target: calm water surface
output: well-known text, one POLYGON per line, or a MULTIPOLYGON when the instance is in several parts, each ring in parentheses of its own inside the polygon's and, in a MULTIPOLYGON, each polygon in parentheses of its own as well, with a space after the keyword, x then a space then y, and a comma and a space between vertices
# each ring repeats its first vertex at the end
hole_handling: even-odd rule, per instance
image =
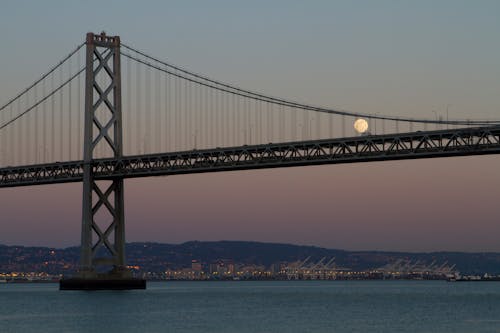
POLYGON ((323 281, 260 281, 256 282, 166 282, 148 283, 147 291, 102 291, 94 292, 58 291, 58 284, 0 284, 0 332, 271 332, 489 332, 500 332, 500 282, 471 283, 467 282, 455 283, 423 281, 359 281, 333 282, 323 281))

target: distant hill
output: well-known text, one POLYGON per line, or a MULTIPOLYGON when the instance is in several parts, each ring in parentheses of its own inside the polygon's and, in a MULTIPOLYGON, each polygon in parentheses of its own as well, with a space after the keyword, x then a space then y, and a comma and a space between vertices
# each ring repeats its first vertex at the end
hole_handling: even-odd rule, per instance
MULTIPOLYGON (((213 242, 192 241, 180 244, 146 243, 128 243, 126 250, 129 264, 140 266, 142 271, 161 272, 169 268, 175 268, 189 267, 192 260, 198 260, 205 266, 218 260, 231 260, 236 264, 268 266, 277 263, 292 262, 310 257, 310 261, 318 261, 325 257, 329 260, 334 257, 337 265, 355 270, 364 270, 377 268, 401 259, 424 262, 428 264, 432 262, 454 264, 459 271, 467 274, 488 272, 494 274, 500 273, 500 253, 470 253, 448 252, 415 253, 368 251, 348 251, 310 246, 240 241, 219 241, 213 242)), ((0 272, 25 271, 41 271, 54 274, 59 273, 69 273, 75 271, 78 265, 79 255, 79 247, 72 247, 61 249, 41 247, 5 246, 0 244, 0 272)))

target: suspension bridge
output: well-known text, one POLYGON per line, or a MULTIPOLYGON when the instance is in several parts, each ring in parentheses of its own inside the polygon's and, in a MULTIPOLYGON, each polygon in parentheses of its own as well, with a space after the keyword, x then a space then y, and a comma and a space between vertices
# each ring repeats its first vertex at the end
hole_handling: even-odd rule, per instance
POLYGON ((83 182, 81 249, 81 266, 77 277, 61 281, 61 289, 145 288, 144 281, 132 278, 126 267, 125 252, 124 179, 138 177, 343 163, 491 154, 500 154, 500 120, 482 119, 423 119, 354 112, 304 104, 244 89, 174 65, 121 42, 118 36, 88 33, 86 40, 33 83, 0 107, 0 188, 74 182, 83 182), (357 120, 362 126, 351 126, 357 120))

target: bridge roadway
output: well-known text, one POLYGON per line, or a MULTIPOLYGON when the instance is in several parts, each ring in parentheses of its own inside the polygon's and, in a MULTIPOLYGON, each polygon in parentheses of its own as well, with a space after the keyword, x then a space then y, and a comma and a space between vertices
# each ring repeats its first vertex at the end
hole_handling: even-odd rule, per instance
MULTIPOLYGON (((393 134, 360 136, 356 137, 254 145, 164 153, 122 157, 118 159, 112 158, 97 159, 92 162, 95 179, 108 180, 118 177, 128 178, 238 170, 347 163, 410 159, 492 154, 500 154, 500 126, 494 126, 393 134)), ((11 187, 83 181, 83 160, 34 165, 0 168, 0 187, 11 187)))

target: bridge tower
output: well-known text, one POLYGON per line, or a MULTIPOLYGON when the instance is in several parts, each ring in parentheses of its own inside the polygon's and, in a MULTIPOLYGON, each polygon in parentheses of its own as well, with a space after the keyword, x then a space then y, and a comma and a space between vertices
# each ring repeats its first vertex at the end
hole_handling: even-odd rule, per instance
POLYGON ((122 141, 121 69, 120 62, 120 38, 116 36, 107 36, 104 32, 100 34, 88 33, 86 39, 86 67, 84 133, 83 200, 81 242, 81 258, 80 269, 77 277, 61 281, 61 289, 145 289, 145 281, 132 278, 130 271, 126 268, 125 253, 124 197, 124 178, 115 178, 111 180, 97 180, 94 169, 96 157, 108 157, 119 159, 123 156, 122 141), (97 147, 99 152, 106 156, 97 156, 97 147))

